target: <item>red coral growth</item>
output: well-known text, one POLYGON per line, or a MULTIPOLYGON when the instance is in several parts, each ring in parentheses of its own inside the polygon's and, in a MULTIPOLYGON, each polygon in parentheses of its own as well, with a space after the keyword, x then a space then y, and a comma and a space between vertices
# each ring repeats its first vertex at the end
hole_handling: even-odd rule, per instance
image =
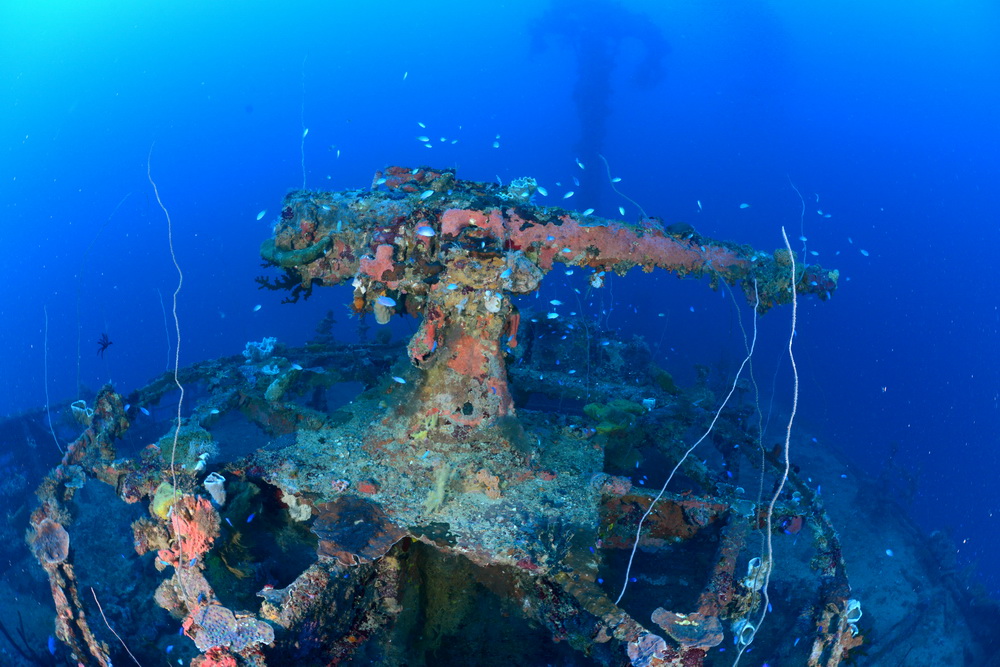
POLYGON ((359 493, 371 495, 378 493, 379 489, 378 485, 376 483, 366 480, 362 480, 364 481, 359 482, 356 488, 359 493))
POLYGON ((508 339, 507 346, 512 349, 517 347, 518 343, 517 336, 520 320, 520 314, 515 310, 510 315, 506 323, 506 327, 504 334, 508 339))
POLYGON ((361 257, 359 265, 360 272, 369 276, 377 280, 382 281, 385 273, 394 271, 393 254, 393 247, 387 244, 377 245, 374 258, 367 257, 361 257))
POLYGON ((192 660, 191 667, 237 667, 237 662, 234 656, 224 649, 220 648, 212 648, 203 655, 199 656, 192 660))
POLYGON ((187 495, 179 499, 173 507, 171 519, 174 534, 180 542, 180 548, 175 547, 171 550, 161 550, 159 557, 167 562, 174 563, 181 559, 187 560, 200 557, 210 549, 219 532, 219 517, 208 499, 199 496, 187 495))
POLYGON ((522 558, 516 562, 516 566, 522 569, 532 571, 536 571, 540 567, 529 558, 522 558))
POLYGON ((463 209, 448 209, 441 214, 440 219, 442 235, 446 236, 457 237, 462 229, 468 226, 486 226, 487 216, 482 212, 477 210, 463 209))
POLYGON ((791 516, 781 520, 780 527, 785 534, 794 535, 800 532, 804 524, 804 520, 802 516, 791 516))
POLYGON ((410 359, 416 364, 426 361, 437 348, 437 335, 439 323, 442 318, 439 312, 432 310, 425 315, 418 329, 409 342, 407 348, 410 359))
POLYGON ((485 221, 476 225, 489 231, 494 238, 501 239, 506 238, 505 227, 505 221, 504 217, 500 211, 494 209, 490 211, 485 221))
POLYGON ((616 496, 622 496, 628 493, 632 487, 631 479, 623 476, 609 476, 604 482, 601 488, 601 493, 616 496))
POLYGON ((480 378, 486 373, 491 350, 488 348, 496 346, 491 342, 483 341, 472 336, 463 334, 451 344, 452 357, 448 362, 448 366, 456 372, 464 376, 480 378))
POLYGON ((373 187, 377 184, 379 178, 384 175, 386 180, 384 184, 387 189, 394 190, 399 190, 410 193, 415 193, 430 188, 438 181, 448 182, 454 180, 454 170, 450 169, 435 170, 428 167, 422 167, 415 169, 397 166, 389 166, 384 172, 377 172, 373 187))

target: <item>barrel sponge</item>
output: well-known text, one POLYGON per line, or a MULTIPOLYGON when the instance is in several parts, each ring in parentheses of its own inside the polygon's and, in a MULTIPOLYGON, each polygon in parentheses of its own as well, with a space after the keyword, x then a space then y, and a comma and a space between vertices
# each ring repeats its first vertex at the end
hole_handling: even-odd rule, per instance
POLYGON ((59 564, 67 559, 69 547, 69 534, 61 524, 46 517, 35 529, 34 535, 29 538, 29 542, 36 557, 43 564, 59 564))

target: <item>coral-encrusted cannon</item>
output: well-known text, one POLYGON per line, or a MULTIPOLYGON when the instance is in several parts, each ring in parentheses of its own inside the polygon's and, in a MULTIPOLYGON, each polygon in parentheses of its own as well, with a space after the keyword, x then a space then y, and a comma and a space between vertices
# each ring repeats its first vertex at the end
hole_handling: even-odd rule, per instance
MULTIPOLYGON (((537 186, 532 178, 517 179, 507 186, 458 180, 452 170, 390 168, 377 174, 371 191, 290 192, 273 238, 264 242, 260 251, 265 260, 286 270, 286 278, 275 285, 309 292, 314 282, 329 286, 352 280, 356 311, 373 310, 380 324, 402 311, 424 319, 409 346, 410 360, 424 371, 417 395, 422 405, 416 418, 438 422, 438 437, 467 434, 470 428, 491 424, 513 411, 502 353, 503 345, 516 345, 517 315, 509 296, 533 292, 555 262, 591 268, 590 284, 601 287, 606 272, 624 273, 637 265, 647 271, 658 267, 683 276, 710 276, 740 285, 752 296, 755 281, 762 311, 791 299, 787 275, 787 251, 770 254, 700 236, 687 224, 666 229, 655 219, 646 219, 635 225, 530 203, 537 186)), ((795 290, 826 298, 836 286, 838 273, 807 265, 795 290)))

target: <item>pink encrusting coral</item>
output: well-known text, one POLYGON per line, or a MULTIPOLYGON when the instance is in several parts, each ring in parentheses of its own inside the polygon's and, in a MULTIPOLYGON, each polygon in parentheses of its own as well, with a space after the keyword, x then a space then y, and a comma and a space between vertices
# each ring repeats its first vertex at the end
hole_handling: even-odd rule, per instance
POLYGON ((390 273, 394 270, 393 257, 393 245, 381 244, 375 250, 374 258, 366 257, 361 258, 359 268, 360 272, 366 274, 376 280, 383 281, 386 273, 390 273))

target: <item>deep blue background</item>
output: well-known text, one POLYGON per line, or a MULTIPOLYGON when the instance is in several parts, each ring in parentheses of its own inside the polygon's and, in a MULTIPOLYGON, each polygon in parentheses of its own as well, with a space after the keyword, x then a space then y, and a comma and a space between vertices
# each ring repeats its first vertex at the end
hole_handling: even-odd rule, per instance
MULTIPOLYGON (((300 139, 305 127, 306 186, 336 189, 364 187, 385 164, 457 166, 461 177, 485 181, 533 174, 550 189, 549 202, 637 218, 637 208, 615 196, 593 151, 602 150, 622 191, 667 222, 688 221, 704 234, 776 249, 785 225, 797 250, 806 235, 810 260, 841 269, 841 287, 831 302, 803 301, 796 343, 803 383, 799 426, 822 445, 839 447, 875 476, 886 467, 892 442, 899 443, 894 465, 919 478, 912 510, 926 530, 951 529, 962 558, 977 562, 995 591, 1000 540, 997 481, 1000 372, 995 256, 1000 248, 997 111, 1000 97, 1000 13, 988 0, 904 2, 651 1, 616 4, 508 2, 486 10, 455 2, 420 3, 272 2, 7 2, 0 9, 0 232, 4 250, 0 310, 0 411, 9 413, 44 404, 46 380, 53 401, 76 397, 77 377, 90 388, 112 379, 121 390, 141 385, 168 366, 173 327, 164 325, 176 279, 167 248, 166 227, 146 178, 147 159, 174 222, 175 244, 186 282, 180 296, 183 363, 239 352, 246 341, 272 334, 292 344, 307 340, 323 312, 333 308, 348 336, 344 288, 320 291, 308 303, 281 307, 279 294, 255 290, 259 249, 288 189, 302 186, 300 139), (49 312, 48 378, 43 378, 44 308, 49 312), (94 352, 103 331, 115 342, 103 362, 94 352)), ((742 350, 730 300, 669 275, 617 278, 582 311, 647 336, 681 380, 690 380, 692 363, 737 365, 742 350)), ((763 318, 759 373, 766 396, 775 384, 778 407, 789 404, 788 361, 773 374, 788 333, 790 309, 779 309, 763 318)), ((573 306, 572 282, 553 274, 539 303, 555 297, 573 306)), ((57 461, 50 441, 32 450, 57 461)))

